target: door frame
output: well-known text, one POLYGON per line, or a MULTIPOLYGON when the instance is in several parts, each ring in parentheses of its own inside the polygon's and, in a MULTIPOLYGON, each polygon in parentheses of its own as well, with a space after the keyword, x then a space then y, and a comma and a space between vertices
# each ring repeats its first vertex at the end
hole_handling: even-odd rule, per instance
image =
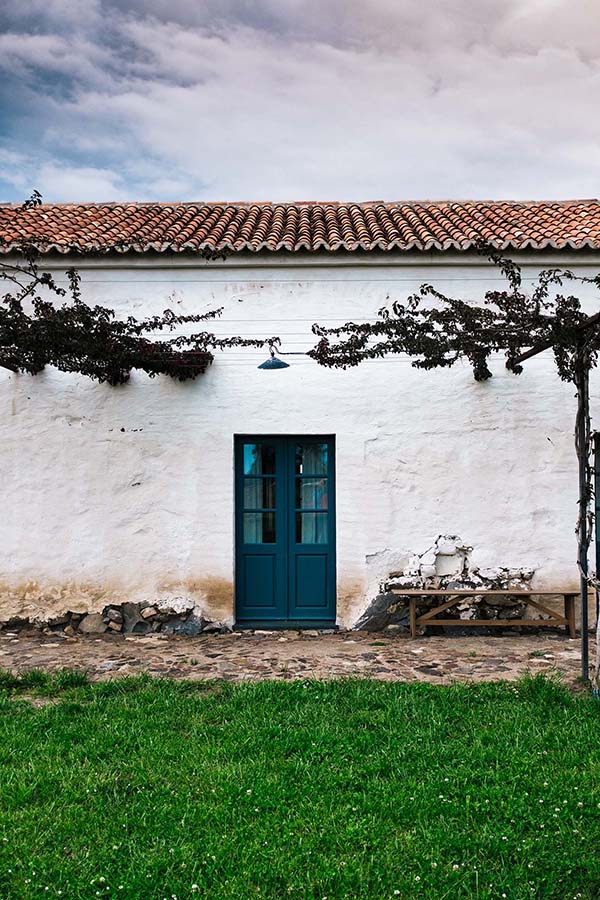
MULTIPOLYGON (((335 628, 337 619, 337 542, 336 509, 337 476, 336 469, 336 438, 335 434, 263 433, 256 432, 248 433, 235 433, 233 444, 234 512, 234 630, 244 630, 258 628, 271 630, 329 628, 335 628), (328 504, 329 522, 332 532, 328 551, 330 566, 328 581, 333 603, 333 610, 331 618, 323 619, 306 619, 256 620, 240 619, 238 611, 238 578, 240 573, 241 537, 241 517, 237 514, 240 500, 240 478, 238 470, 238 448, 243 442, 250 441, 258 443, 269 439, 292 441, 326 441, 330 449, 329 477, 333 484, 333 489, 328 489, 328 504)), ((293 504, 288 504, 284 512, 286 519, 290 520, 293 510, 293 504)), ((290 555, 289 551, 286 568, 289 572, 290 555)))

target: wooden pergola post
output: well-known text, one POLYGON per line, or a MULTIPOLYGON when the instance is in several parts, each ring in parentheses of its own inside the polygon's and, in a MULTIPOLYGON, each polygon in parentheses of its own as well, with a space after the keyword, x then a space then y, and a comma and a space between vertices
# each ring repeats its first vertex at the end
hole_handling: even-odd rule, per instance
POLYGON ((576 445, 578 460, 579 490, 579 517, 578 530, 581 609, 581 677, 584 682, 589 682, 588 587, 588 551, 590 540, 588 529, 589 489, 589 366, 582 348, 577 353, 577 371, 576 376, 577 398, 576 445))

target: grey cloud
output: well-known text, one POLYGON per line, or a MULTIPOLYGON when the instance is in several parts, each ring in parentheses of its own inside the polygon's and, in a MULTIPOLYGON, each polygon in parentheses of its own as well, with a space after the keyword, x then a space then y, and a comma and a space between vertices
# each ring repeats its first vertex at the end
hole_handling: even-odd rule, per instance
POLYGON ((0 38, 0 63, 7 79, 17 74, 21 93, 27 88, 36 124, 24 131, 7 103, 7 120, 15 121, 0 158, 0 174, 9 190, 20 190, 24 175, 50 199, 249 199, 339 199, 360 198, 593 196, 598 194, 600 127, 595 111, 600 98, 599 13, 594 0, 447 0, 435 4, 435 16, 418 0, 302 0, 145 1, 51 0, 6 1, 10 26, 0 38), (64 92, 50 89, 51 77, 66 79, 64 92))

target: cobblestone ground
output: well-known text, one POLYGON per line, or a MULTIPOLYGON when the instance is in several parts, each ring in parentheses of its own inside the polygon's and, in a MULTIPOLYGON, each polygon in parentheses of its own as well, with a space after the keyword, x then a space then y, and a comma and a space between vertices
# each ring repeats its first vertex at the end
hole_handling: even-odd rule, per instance
POLYGON ((317 634, 304 632, 242 633, 193 637, 159 636, 114 636, 66 638, 35 633, 12 634, 5 632, 0 635, 0 668, 16 671, 38 668, 49 669, 71 668, 86 670, 93 681, 112 679, 143 672, 176 678, 241 680, 323 678, 350 676, 371 677, 384 680, 423 681, 446 684, 455 681, 488 681, 516 678, 525 673, 558 673, 572 684, 578 678, 580 662, 579 642, 558 634, 486 637, 447 637, 430 636, 414 640, 356 632, 333 634, 317 634))

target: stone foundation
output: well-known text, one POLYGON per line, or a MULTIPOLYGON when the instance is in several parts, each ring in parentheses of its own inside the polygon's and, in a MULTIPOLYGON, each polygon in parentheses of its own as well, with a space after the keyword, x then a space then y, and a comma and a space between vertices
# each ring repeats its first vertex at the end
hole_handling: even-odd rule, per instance
POLYGON ((107 605, 101 612, 67 612, 49 617, 47 621, 31 620, 26 617, 13 617, 0 624, 0 630, 12 631, 32 629, 41 630, 47 633, 62 632, 69 636, 77 634, 99 635, 107 633, 120 634, 145 634, 162 632, 164 634, 180 634, 192 636, 204 633, 223 633, 231 630, 226 624, 208 619, 199 614, 193 603, 181 602, 159 601, 153 604, 128 602, 107 605))

